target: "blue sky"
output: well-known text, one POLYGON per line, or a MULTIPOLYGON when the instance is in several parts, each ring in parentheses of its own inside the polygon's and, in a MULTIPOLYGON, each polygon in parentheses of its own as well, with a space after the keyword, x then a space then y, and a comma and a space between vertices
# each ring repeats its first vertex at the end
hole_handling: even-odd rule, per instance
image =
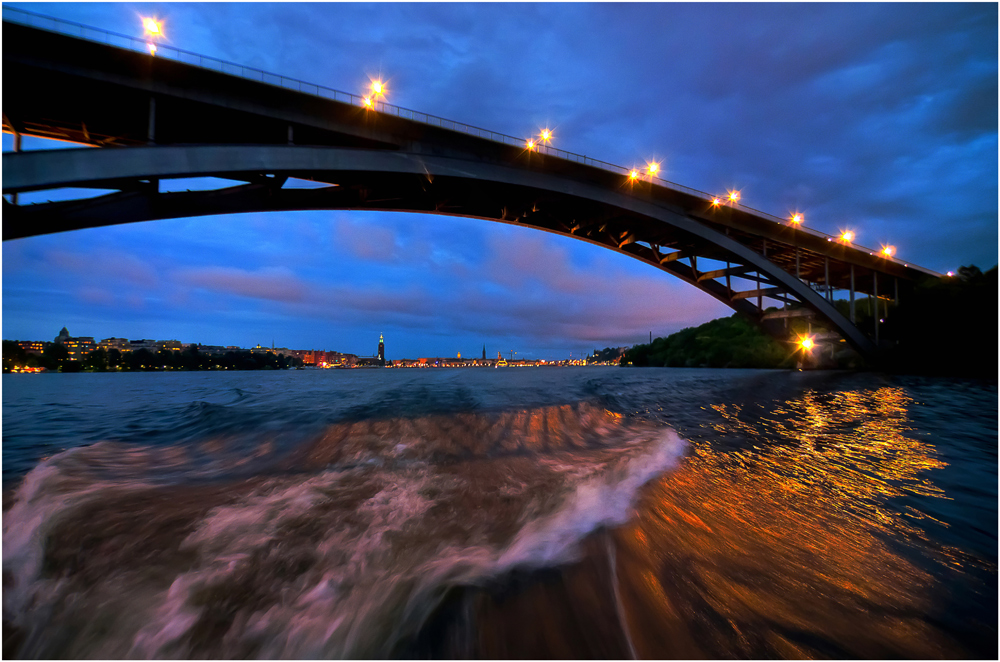
MULTIPOLYGON (((747 205, 781 216, 800 209, 810 227, 832 233, 851 227, 862 245, 894 244, 900 257, 941 272, 969 263, 986 269, 998 263, 997 4, 293 4, 88 4, 6 3, 12 6, 121 33, 141 35, 140 15, 159 17, 170 45, 350 92, 361 92, 370 75, 387 78, 391 103, 521 137, 551 126, 560 148, 627 166, 661 159, 665 179, 708 192, 739 188, 747 205)), ((73 335, 163 339, 247 346, 262 344, 373 354, 383 332, 389 358, 506 352, 532 358, 565 358, 608 346, 629 345, 729 314, 729 309, 694 288, 636 260, 578 241, 500 224, 441 216, 350 212, 299 212, 169 220, 12 241, 3 243, 3 338, 50 340, 65 324, 73 335)))

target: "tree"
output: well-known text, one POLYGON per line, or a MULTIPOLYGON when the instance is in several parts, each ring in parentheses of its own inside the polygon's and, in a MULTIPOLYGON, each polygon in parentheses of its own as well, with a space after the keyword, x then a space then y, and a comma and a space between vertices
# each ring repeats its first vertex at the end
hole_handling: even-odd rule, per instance
POLYGON ((109 363, 108 360, 108 353, 104 348, 98 347, 89 353, 85 358, 83 363, 85 368, 100 371, 107 371, 109 363))
POLYGON ((2 343, 2 350, 3 372, 10 372, 14 367, 20 367, 26 365, 28 359, 27 354, 23 348, 15 341, 4 340, 2 343))

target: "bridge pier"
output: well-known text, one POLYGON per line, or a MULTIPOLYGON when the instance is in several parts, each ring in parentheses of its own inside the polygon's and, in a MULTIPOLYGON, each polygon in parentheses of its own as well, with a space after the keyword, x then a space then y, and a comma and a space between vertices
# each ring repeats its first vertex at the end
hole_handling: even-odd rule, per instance
POLYGON ((852 324, 856 324, 855 306, 855 271, 854 266, 852 263, 850 266, 850 321, 852 324))
POLYGON ((151 95, 149 99, 149 107, 148 130, 147 140, 150 145, 155 144, 155 129, 156 107, 156 102, 155 97, 151 95))
POLYGON ((877 272, 873 272, 873 308, 874 312, 873 316, 875 328, 875 342, 877 347, 879 340, 879 322, 878 301, 877 272))

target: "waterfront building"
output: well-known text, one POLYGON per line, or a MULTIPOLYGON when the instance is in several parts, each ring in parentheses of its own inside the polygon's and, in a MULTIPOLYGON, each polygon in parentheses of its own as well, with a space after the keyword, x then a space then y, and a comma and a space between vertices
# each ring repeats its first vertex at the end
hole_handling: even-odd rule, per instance
POLYGON ((378 361, 381 365, 385 365, 384 344, 384 339, 382 334, 380 334, 379 342, 378 347, 378 353, 377 355, 378 361))
POLYGON ((129 339, 123 338, 112 337, 101 340, 98 344, 98 347, 105 350, 106 352, 112 349, 116 349, 121 352, 126 352, 131 351, 129 339))
POLYGON ((26 353, 38 355, 44 354, 45 349, 52 343, 40 341, 17 341, 17 343, 26 353))
POLYGON ((69 361, 80 361, 97 347, 93 337, 74 337, 70 336, 67 328, 63 327, 59 334, 54 340, 55 343, 61 344, 67 349, 69 361))

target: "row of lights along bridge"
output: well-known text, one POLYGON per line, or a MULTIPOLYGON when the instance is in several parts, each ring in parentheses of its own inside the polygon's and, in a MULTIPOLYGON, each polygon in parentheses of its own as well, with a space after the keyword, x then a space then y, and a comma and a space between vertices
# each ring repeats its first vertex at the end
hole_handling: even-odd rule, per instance
MULTIPOLYGON (((369 92, 362 98, 362 105, 369 110, 375 110, 380 101, 384 102, 388 91, 382 79, 371 80, 369 92)), ((155 55, 156 50, 155 39, 164 37, 162 23, 153 18, 143 18, 142 22, 150 53, 155 55)), ((629 171, 628 180, 629 185, 647 178, 651 183, 660 171, 661 162, 649 161, 644 168, 645 175, 635 166, 629 171)), ((531 137, 525 141, 526 151, 536 151, 540 145, 550 145, 554 135, 550 128, 543 128, 536 139, 531 137)), ((724 204, 738 204, 741 198, 741 190, 729 190, 726 195, 713 197, 710 206, 717 208, 724 204)), ((845 244, 852 244, 856 234, 851 230, 840 230, 839 241, 845 244)), ((804 220, 804 214, 796 212, 789 217, 789 224, 794 227, 800 227, 804 220)), ((879 253, 886 258, 894 257, 896 250, 895 246, 883 244, 879 253)))

